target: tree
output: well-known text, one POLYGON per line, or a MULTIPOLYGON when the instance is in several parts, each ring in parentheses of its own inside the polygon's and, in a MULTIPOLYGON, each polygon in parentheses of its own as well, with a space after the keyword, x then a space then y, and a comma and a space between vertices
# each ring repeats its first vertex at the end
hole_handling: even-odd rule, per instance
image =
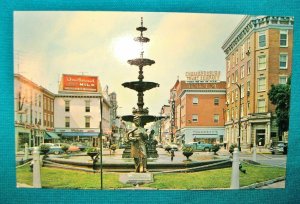
POLYGON ((271 88, 268 94, 270 100, 272 104, 276 106, 275 112, 276 114, 276 121, 279 131, 280 136, 283 132, 288 131, 289 125, 289 116, 290 96, 290 78, 289 76, 287 83, 288 84, 283 84, 271 85, 271 88))

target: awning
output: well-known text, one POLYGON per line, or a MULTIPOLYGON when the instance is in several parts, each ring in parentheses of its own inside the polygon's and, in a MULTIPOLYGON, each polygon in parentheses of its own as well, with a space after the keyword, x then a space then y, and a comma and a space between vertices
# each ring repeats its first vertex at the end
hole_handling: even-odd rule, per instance
POLYGON ((60 139, 60 138, 56 133, 52 132, 45 132, 44 137, 46 139, 60 139))
POLYGON ((79 136, 88 137, 97 136, 100 134, 97 132, 64 132, 63 131, 62 136, 67 137, 74 137, 79 136))

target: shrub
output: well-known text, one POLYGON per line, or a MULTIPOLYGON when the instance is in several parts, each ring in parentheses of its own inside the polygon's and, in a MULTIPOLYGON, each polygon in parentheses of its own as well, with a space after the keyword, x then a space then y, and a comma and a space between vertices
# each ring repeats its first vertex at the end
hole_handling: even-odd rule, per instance
POLYGON ((44 144, 43 144, 41 145, 40 146, 40 150, 41 154, 47 154, 49 152, 50 148, 48 145, 44 144))
POLYGON ((91 147, 87 149, 87 153, 95 152, 99 152, 99 149, 95 147, 91 147))
POLYGON ((117 145, 116 144, 112 144, 110 147, 111 150, 115 151, 117 149, 117 145))
POLYGON ((212 147, 212 151, 213 151, 215 155, 217 151, 218 152, 220 148, 221 147, 217 144, 214 144, 212 147))
POLYGON ((62 148, 61 149, 65 152, 68 152, 66 151, 70 148, 69 147, 68 145, 64 145, 60 147, 62 148))
POLYGON ((237 144, 231 144, 230 149, 229 147, 229 152, 232 154, 234 152, 234 148, 237 148, 237 144))
POLYGON ((193 153, 194 151, 192 147, 190 146, 183 146, 182 151, 188 153, 193 153))

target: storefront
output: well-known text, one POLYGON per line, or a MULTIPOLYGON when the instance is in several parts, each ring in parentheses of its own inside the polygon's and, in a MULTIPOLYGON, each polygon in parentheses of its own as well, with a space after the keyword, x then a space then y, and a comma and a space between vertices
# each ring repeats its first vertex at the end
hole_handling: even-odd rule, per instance
POLYGON ((220 127, 212 128, 196 128, 190 127, 192 128, 183 128, 181 131, 182 138, 184 143, 197 142, 203 142, 212 144, 217 143, 222 143, 223 141, 224 132, 224 128, 220 127))

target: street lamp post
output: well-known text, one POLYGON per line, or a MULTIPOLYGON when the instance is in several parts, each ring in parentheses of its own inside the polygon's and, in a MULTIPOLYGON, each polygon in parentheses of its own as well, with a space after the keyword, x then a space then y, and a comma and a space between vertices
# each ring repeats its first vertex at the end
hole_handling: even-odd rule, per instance
POLYGON ((240 141, 241 133, 241 85, 236 83, 232 83, 234 84, 238 87, 239 91, 239 114, 238 123, 239 127, 238 140, 238 150, 241 151, 240 141))
POLYGON ((173 144, 174 140, 174 135, 175 119, 175 90, 172 90, 171 93, 171 99, 169 101, 171 105, 171 141, 173 144))
POLYGON ((102 153, 103 149, 102 150, 103 144, 102 144, 103 128, 103 122, 102 124, 103 118, 103 103, 102 99, 103 99, 101 95, 100 98, 100 117, 99 132, 99 136, 100 142, 99 140, 100 152, 100 159, 99 157, 100 161, 100 188, 102 191, 103 187, 103 170, 102 161, 103 163, 102 159, 103 155, 102 153))

